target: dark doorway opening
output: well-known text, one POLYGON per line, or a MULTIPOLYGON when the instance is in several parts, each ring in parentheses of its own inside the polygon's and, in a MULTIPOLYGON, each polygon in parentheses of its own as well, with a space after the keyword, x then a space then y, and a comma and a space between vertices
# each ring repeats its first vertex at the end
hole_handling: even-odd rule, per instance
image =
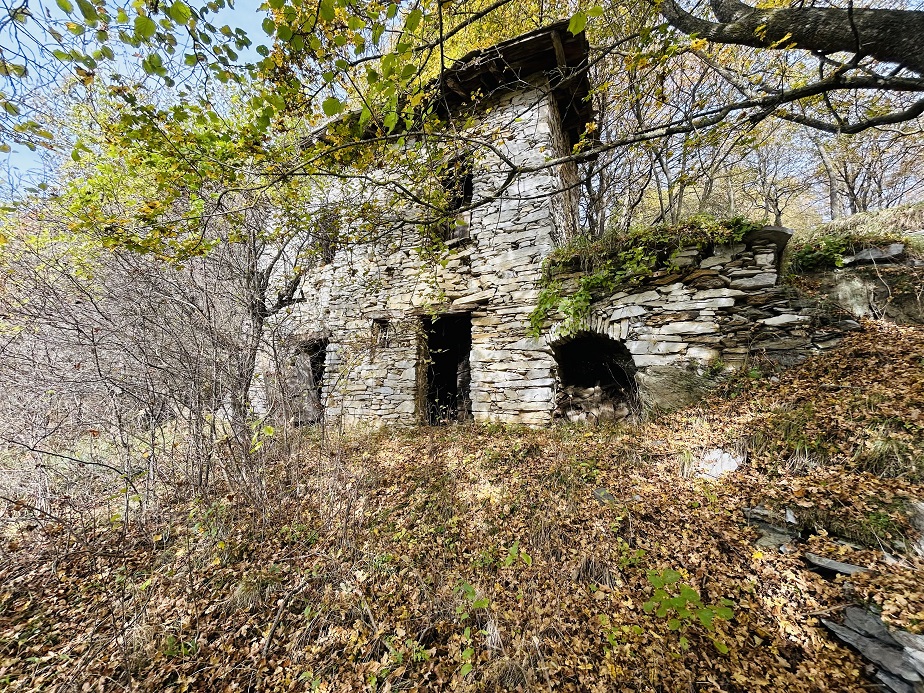
POLYGON ((627 417, 636 405, 638 396, 635 378, 636 369, 631 354, 622 343, 604 336, 586 334, 577 336, 554 350, 559 369, 561 385, 557 398, 555 416, 570 421, 587 421, 592 422, 617 421, 627 417))
POLYGON ((324 411, 322 391, 328 342, 327 338, 302 342, 296 347, 293 360, 294 386, 293 424, 297 426, 317 424, 322 420, 324 411))
POLYGON ((471 336, 471 315, 466 313, 441 315, 433 318, 425 317, 422 322, 425 343, 421 363, 426 363, 426 381, 422 385, 423 395, 423 417, 428 424, 435 425, 471 419, 471 372, 470 368, 471 336))

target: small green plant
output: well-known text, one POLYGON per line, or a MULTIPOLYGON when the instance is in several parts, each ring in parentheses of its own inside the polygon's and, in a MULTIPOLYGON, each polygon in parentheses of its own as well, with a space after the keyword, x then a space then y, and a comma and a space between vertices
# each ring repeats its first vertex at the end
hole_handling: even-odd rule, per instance
POLYGON ((622 645, 627 638, 632 635, 642 635, 643 629, 637 625, 623 625, 617 626, 613 624, 609 616, 605 614, 599 614, 598 620, 603 629, 603 634, 607 641, 609 650, 614 650, 622 645))
MULTIPOLYGON (((704 604, 698 591, 681 581, 682 576, 677 571, 667 569, 663 571, 650 570, 647 574, 648 581, 654 588, 654 593, 651 599, 643 604, 643 610, 660 618, 668 618, 668 628, 681 634, 679 643, 681 650, 689 650, 689 642, 685 635, 688 629, 698 623, 705 631, 712 632, 715 628, 714 624, 716 620, 729 620, 733 618, 732 601, 723 598, 719 604, 709 605, 704 604)), ((721 654, 727 654, 729 650, 727 644, 717 638, 711 638, 716 648, 721 654)))
POLYGON ((900 236, 892 236, 885 234, 829 233, 804 242, 790 249, 790 266, 793 271, 800 272, 829 269, 844 266, 844 258, 866 248, 881 247, 902 240, 900 236))
POLYGON ((456 607, 456 613, 459 618, 464 621, 470 617, 472 611, 487 608, 490 603, 486 597, 480 596, 472 585, 465 581, 461 581, 456 588, 456 591, 460 596, 463 602, 456 607))
POLYGON ((172 634, 168 634, 165 639, 163 645, 163 652, 166 657, 170 658, 191 656, 196 654, 198 650, 198 645, 195 639, 187 641, 182 641, 172 634))
POLYGON ((623 571, 631 567, 637 566, 646 554, 645 549, 632 549, 626 541, 621 537, 617 537, 617 548, 619 555, 617 562, 619 569, 623 571))
POLYGON ((528 566, 531 566, 533 562, 531 556, 520 548, 519 540, 515 540, 508 552, 502 563, 503 567, 512 567, 517 561, 521 561, 528 566))
MULTIPOLYGON (((465 581, 460 581, 456 588, 456 592, 461 596, 462 603, 456 606, 456 613, 460 620, 464 621, 470 618, 472 612, 479 609, 487 609, 491 602, 485 597, 480 595, 471 584, 465 581)), ((466 626, 461 637, 464 646, 460 653, 461 662, 460 675, 464 678, 472 671, 475 657, 474 643, 470 626, 466 626)), ((486 631, 480 630, 479 634, 484 635, 486 631)))
POLYGON ((295 522, 283 525, 279 528, 280 535, 284 543, 311 546, 317 543, 319 536, 317 530, 304 523, 295 522))

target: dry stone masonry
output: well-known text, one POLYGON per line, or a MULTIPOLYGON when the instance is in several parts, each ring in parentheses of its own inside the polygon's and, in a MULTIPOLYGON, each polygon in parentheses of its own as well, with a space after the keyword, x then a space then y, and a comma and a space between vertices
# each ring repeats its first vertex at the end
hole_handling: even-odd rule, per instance
MULTIPOLYGON (((349 425, 436 423, 467 419, 545 425, 557 418, 594 421, 624 417, 638 403, 671 407, 696 394, 704 372, 739 365, 759 355, 781 363, 796 362, 815 350, 827 348, 856 323, 826 324, 821 311, 779 285, 779 259, 790 233, 777 227, 750 234, 741 243, 709 249, 687 248, 674 257, 670 268, 655 273, 643 285, 596 300, 582 325, 566 334, 554 320, 543 338, 531 335, 530 320, 542 287, 544 261, 559 243, 575 235, 577 212, 573 165, 543 168, 543 162, 571 153, 571 143, 588 122, 586 74, 561 80, 562 75, 586 62, 587 39, 570 36, 563 24, 537 31, 477 55, 457 69, 460 80, 513 71, 512 84, 494 90, 476 126, 493 134, 495 144, 514 165, 534 169, 504 188, 506 172, 494 153, 478 153, 471 166, 472 208, 466 238, 454 238, 434 256, 417 249, 428 245, 419 238, 386 237, 369 244, 338 250, 332 261, 315 269, 305 284, 308 300, 297 306, 294 356, 288 372, 267 381, 289 383, 285 412, 301 421, 314 422, 320 413, 349 425)), ((577 276, 559 278, 567 290, 577 276)))

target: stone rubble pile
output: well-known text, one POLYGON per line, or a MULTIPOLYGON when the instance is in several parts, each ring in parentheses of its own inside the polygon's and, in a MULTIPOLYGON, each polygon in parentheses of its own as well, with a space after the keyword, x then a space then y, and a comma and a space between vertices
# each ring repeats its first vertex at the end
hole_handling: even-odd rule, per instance
MULTIPOLYGON (((860 653, 868 663, 866 675, 879 684, 878 689, 887 693, 924 693, 924 635, 912 633, 904 629, 888 626, 874 609, 852 604, 844 609, 837 618, 824 618, 820 621, 837 639, 860 653)), ((795 514, 788 508, 783 518, 763 507, 744 508, 744 515, 749 524, 758 529, 761 535, 757 542, 757 546, 784 551, 793 551, 799 539, 795 514)), ((853 575, 866 571, 864 567, 832 559, 805 551, 803 558, 810 569, 828 578, 853 575)), ((849 595, 852 586, 847 582, 845 588, 849 595)))
POLYGON ((630 415, 630 411, 625 392, 619 387, 609 387, 605 388, 598 385, 590 388, 570 386, 563 387, 559 392, 556 403, 555 417, 571 422, 603 423, 623 420, 630 415))
POLYGON ((860 653, 869 663, 867 674, 874 680, 880 683, 884 690, 893 693, 924 693, 924 636, 912 633, 903 629, 888 627, 876 613, 858 606, 850 606, 843 610, 843 621, 839 623, 829 619, 821 619, 822 623, 840 640, 860 653))

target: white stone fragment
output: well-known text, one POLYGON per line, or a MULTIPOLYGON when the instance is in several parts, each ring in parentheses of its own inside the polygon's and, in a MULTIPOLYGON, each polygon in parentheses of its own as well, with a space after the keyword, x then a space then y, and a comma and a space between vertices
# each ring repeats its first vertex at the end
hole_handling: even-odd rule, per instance
POLYGON ((672 354, 681 352, 688 346, 682 342, 669 342, 649 340, 625 341, 626 348, 634 355, 639 354, 672 354))
POLYGON ((697 477, 712 480, 717 480, 725 474, 736 471, 745 460, 740 456, 729 453, 720 448, 713 448, 706 452, 699 462, 700 472, 697 477))
POLYGON ((647 314, 648 311, 643 307, 636 305, 628 305, 617 307, 609 318, 611 322, 616 322, 622 320, 647 314))
POLYGON ((807 316, 788 314, 783 314, 772 317, 758 321, 769 326, 779 326, 798 323, 810 322, 811 318, 807 316))
POLYGON ((654 330, 654 334, 704 334, 713 333, 718 331, 718 324, 714 322, 684 321, 669 323, 654 330))

